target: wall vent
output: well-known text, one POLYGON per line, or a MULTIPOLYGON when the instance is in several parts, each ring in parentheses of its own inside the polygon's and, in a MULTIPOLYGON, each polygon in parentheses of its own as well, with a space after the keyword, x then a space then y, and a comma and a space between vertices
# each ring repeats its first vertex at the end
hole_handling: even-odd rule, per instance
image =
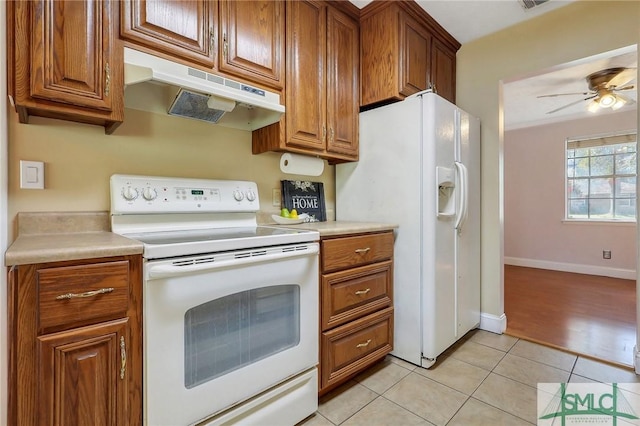
POLYGON ((529 10, 540 5, 545 3, 550 0, 518 0, 521 5, 525 10, 529 10))

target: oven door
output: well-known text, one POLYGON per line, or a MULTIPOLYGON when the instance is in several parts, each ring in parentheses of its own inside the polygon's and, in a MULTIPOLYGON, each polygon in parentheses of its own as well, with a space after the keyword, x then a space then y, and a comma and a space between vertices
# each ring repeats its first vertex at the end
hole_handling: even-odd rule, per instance
POLYGON ((301 372, 315 367, 318 362, 318 243, 304 243, 287 246, 271 247, 146 262, 144 267, 145 423, 149 425, 182 425, 193 424, 266 390, 301 372))

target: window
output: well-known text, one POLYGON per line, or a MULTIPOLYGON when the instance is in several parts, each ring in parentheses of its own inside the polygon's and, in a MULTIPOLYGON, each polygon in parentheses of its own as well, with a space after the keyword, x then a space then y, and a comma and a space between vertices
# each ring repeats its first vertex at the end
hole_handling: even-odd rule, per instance
POLYGON ((567 196, 566 211, 566 218, 572 220, 609 221, 617 220, 624 221, 636 221, 636 174, 637 146, 636 133, 626 133, 591 138, 571 139, 566 140, 566 191, 567 196))

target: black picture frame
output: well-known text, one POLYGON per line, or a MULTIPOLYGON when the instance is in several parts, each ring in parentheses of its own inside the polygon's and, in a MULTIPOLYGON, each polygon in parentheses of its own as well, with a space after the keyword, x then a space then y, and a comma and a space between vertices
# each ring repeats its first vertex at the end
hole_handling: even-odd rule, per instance
POLYGON ((299 215, 305 213, 310 216, 308 222, 322 222, 326 221, 326 212, 324 190, 323 182, 316 182, 295 180, 281 180, 282 206, 290 211, 295 208, 299 215))

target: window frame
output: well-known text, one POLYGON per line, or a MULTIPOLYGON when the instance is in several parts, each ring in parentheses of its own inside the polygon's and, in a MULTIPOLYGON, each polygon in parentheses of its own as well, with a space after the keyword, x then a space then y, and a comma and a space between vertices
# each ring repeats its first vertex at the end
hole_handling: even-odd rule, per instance
MULTIPOLYGON (((576 175, 569 177, 569 149, 588 148, 600 147, 630 143, 636 143, 635 151, 636 157, 635 173, 631 174, 622 173, 618 174, 615 169, 615 159, 616 153, 601 155, 613 157, 614 167, 613 173, 609 175, 591 175, 591 167, 588 175, 578 177, 590 179, 594 178, 610 178, 614 180, 614 184, 612 190, 612 197, 603 199, 610 199, 612 203, 616 204, 616 199, 623 199, 616 196, 615 178, 635 177, 636 181, 636 189, 638 186, 637 178, 638 174, 638 152, 637 131, 633 130, 586 137, 566 138, 564 146, 564 201, 565 205, 563 221, 568 222, 605 223, 636 223, 638 214, 637 207, 637 188, 635 197, 628 199, 633 200, 635 213, 635 217, 631 219, 627 218, 575 217, 570 217, 569 211, 571 202, 569 187, 570 179, 575 179, 576 175), (570 145, 575 145, 571 148, 570 145)), ((591 199, 599 199, 588 195, 585 199, 588 204, 591 199)), ((599 157, 596 155, 592 156, 589 151, 588 159, 599 157)), ((590 213, 587 209, 587 217, 590 213)))

